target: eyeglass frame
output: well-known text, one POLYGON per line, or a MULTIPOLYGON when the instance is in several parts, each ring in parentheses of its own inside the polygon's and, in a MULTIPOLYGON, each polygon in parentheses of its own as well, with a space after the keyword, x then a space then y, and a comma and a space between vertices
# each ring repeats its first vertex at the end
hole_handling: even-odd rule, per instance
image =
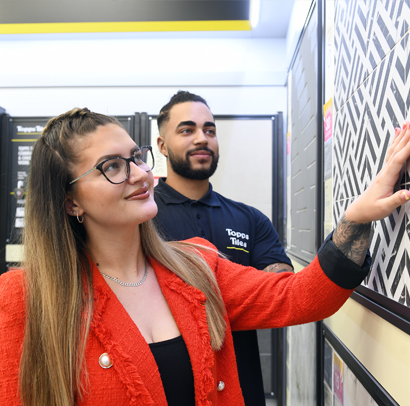
POLYGON ((130 162, 133 162, 138 168, 139 166, 135 160, 135 156, 137 152, 141 151, 142 149, 147 148, 147 152, 150 151, 152 160, 152 167, 148 170, 146 170, 147 173, 151 171, 154 167, 155 163, 154 157, 152 149, 152 146, 142 146, 135 151, 132 156, 128 158, 119 157, 112 157, 105 160, 101 162, 88 171, 82 175, 68 183, 70 185, 74 183, 78 180, 92 172, 97 169, 98 169, 111 184, 117 185, 126 182, 129 177, 130 173, 130 162), (126 162, 127 174, 126 178, 122 182, 116 183, 112 182, 107 176, 102 168, 103 165, 108 161, 113 159, 121 159, 126 162))

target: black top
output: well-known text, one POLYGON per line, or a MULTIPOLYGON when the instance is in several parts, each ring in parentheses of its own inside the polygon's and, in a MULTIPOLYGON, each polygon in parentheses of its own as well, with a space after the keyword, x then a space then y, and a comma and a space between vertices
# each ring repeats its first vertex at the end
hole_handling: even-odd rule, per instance
MULTIPOLYGON (((182 240, 194 237, 203 237, 212 243, 232 261, 240 264, 262 270, 270 264, 281 263, 292 265, 279 240, 279 236, 268 217, 258 210, 245 204, 231 200, 213 191, 211 185, 206 195, 198 201, 193 201, 181 194, 165 183, 165 178, 160 178, 155 190, 154 197, 159 209, 154 221, 157 227, 167 240, 182 240)), ((256 331, 238 331, 232 333, 240 383, 246 406, 265 406, 265 399, 258 343, 256 331)))
POLYGON ((173 339, 149 344, 149 346, 157 364, 162 381, 168 405, 171 406, 195 406, 195 398, 193 373, 188 351, 181 335, 173 339))

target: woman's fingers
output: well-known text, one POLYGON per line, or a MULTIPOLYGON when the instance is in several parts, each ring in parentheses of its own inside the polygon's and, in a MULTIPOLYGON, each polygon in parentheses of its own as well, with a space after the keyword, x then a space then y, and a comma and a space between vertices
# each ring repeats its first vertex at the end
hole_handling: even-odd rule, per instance
POLYGON ((401 149, 402 147, 403 149, 403 140, 408 137, 408 133, 410 124, 407 120, 403 125, 402 129, 401 129, 397 127, 395 130, 395 135, 393 141, 386 154, 385 164, 386 163, 388 163, 391 159, 397 152, 397 148, 401 149))
POLYGON ((373 221, 382 219, 388 216, 395 210, 400 206, 406 203, 410 200, 410 191, 406 190, 401 190, 388 197, 380 201, 379 206, 380 209, 379 212, 375 212, 373 221))
POLYGON ((359 223, 366 223, 384 218, 390 215, 396 208, 410 200, 410 191, 403 189, 395 193, 394 188, 405 163, 410 157, 410 123, 406 122, 401 130, 395 130, 395 136, 386 156, 386 161, 382 169, 364 193, 349 206, 345 214, 350 220, 359 223))
POLYGON ((385 161, 386 163, 389 162, 390 157, 393 152, 396 145, 397 145, 399 136, 402 132, 402 129, 398 127, 396 127, 395 130, 395 134, 392 142, 386 154, 385 161))

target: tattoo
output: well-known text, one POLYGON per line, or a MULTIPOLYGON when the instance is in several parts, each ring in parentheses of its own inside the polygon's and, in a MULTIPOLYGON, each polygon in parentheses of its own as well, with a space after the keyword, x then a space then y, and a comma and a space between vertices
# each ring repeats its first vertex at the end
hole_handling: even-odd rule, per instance
POLYGON ((333 235, 333 241, 337 248, 348 258, 360 266, 363 265, 370 240, 371 230, 371 223, 356 223, 349 220, 343 215, 342 219, 339 222, 333 235))
POLYGON ((264 271, 267 272, 281 273, 282 272, 290 272, 294 273, 293 267, 287 264, 283 263, 278 263, 274 264, 271 264, 264 268, 264 271))

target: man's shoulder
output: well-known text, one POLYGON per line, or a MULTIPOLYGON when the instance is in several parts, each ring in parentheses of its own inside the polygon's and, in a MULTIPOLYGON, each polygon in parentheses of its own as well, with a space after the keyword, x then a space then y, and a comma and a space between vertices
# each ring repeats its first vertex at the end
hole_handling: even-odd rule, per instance
POLYGON ((220 201, 221 205, 226 207, 232 209, 236 210, 245 214, 250 215, 254 217, 266 217, 266 215, 264 214, 258 209, 252 206, 242 202, 234 200, 230 198, 224 196, 217 192, 213 191, 214 196, 220 201))
POLYGON ((161 192, 166 190, 168 186, 167 185, 164 180, 165 178, 159 178, 158 183, 155 185, 154 190, 154 198, 156 198, 161 192))
POLYGON ((181 201, 181 196, 171 187, 164 182, 165 178, 160 178, 158 183, 154 189, 154 199, 159 207, 164 207, 171 203, 175 203, 181 201))

